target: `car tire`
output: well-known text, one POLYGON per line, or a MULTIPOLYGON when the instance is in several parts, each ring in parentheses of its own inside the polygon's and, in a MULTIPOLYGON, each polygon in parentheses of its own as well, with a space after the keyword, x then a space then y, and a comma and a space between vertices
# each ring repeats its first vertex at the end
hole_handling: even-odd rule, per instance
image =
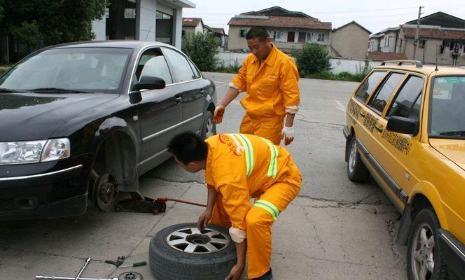
POLYGON ((202 129, 201 137, 204 139, 208 138, 214 135, 216 135, 216 125, 214 122, 213 114, 211 111, 207 111, 206 116, 202 129))
POLYGON ((440 224, 436 214, 432 208, 424 208, 416 216, 414 220, 409 234, 407 258, 407 271, 409 280, 445 280, 449 279, 446 265, 442 256, 438 235, 438 229, 440 228, 440 224))
POLYGON ((149 260, 150 268, 153 274, 157 279, 170 280, 212 280, 225 279, 229 273, 231 268, 236 264, 237 259, 235 245, 229 236, 228 229, 213 225, 209 225, 202 233, 198 230, 195 223, 184 223, 170 226, 160 231, 154 235, 150 242, 149 251, 149 260))
POLYGON ((347 170, 348 177, 351 181, 359 183, 366 182, 370 176, 370 172, 360 158, 360 154, 358 150, 356 138, 355 136, 351 137, 351 138, 347 153, 348 153, 347 170))

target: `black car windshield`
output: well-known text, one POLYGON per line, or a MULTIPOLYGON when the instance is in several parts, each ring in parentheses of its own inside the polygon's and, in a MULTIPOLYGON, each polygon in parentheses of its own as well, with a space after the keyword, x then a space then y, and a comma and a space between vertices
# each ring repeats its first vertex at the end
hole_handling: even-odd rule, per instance
POLYGON ((57 49, 47 50, 27 58, 0 78, 0 88, 16 91, 21 90, 30 91, 47 92, 43 89, 54 89, 54 92, 69 92, 106 92, 110 93, 117 92, 122 85, 122 78, 125 72, 132 49, 116 48, 59 48, 57 49))
POLYGON ((429 131, 430 137, 439 138, 452 138, 465 139, 465 76, 449 76, 445 77, 435 77, 431 94, 430 117, 429 131))

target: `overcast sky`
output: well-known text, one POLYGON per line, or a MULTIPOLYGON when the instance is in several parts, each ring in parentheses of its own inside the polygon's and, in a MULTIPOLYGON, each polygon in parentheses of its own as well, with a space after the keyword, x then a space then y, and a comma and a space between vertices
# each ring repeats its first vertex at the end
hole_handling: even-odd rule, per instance
POLYGON ((195 9, 183 9, 183 17, 201 17, 206 25, 213 27, 221 27, 228 30, 228 23, 230 18, 241 13, 251 11, 255 11, 275 6, 280 6, 288 10, 295 11, 300 11, 325 22, 331 22, 334 29, 354 20, 369 30, 373 33, 378 32, 388 27, 395 27, 410 20, 416 19, 418 15, 418 8, 420 5, 425 7, 423 16, 427 15, 440 11, 465 19, 465 5, 463 0, 391 0, 384 1, 368 0, 313 0, 295 1, 289 0, 285 1, 273 0, 189 0, 197 5, 195 9))

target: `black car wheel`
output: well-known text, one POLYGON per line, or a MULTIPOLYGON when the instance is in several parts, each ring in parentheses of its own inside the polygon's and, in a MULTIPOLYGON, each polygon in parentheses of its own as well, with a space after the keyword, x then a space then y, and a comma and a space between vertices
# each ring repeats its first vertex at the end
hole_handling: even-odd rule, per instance
POLYGON ((236 255, 235 244, 231 239, 227 229, 213 225, 209 225, 203 232, 199 231, 194 223, 187 223, 170 226, 160 231, 151 239, 149 250, 149 259, 151 271, 157 279, 170 280, 214 280, 225 279, 229 273, 231 268, 236 264, 236 255))
POLYGON ((207 111, 206 116, 206 118, 202 128, 202 134, 201 134, 204 139, 207 138, 212 137, 210 136, 216 135, 216 125, 213 120, 213 115, 211 111, 207 111))
POLYGON ((357 145, 357 141, 354 135, 351 139, 348 152, 348 156, 347 171, 348 177, 351 181, 360 183, 368 180, 370 174, 369 171, 361 160, 357 145))
POLYGON ((414 220, 410 233, 408 243, 407 263, 408 275, 408 280, 444 280, 449 279, 446 265, 445 267, 438 240, 438 230, 440 226, 437 216, 432 208, 425 208, 418 213, 414 220))

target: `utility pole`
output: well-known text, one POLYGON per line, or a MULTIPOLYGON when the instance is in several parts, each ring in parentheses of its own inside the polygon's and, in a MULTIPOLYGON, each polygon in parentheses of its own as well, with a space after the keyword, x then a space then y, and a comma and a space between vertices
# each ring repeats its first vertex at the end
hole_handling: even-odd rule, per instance
POLYGON ((424 6, 421 6, 420 5, 419 10, 417 22, 416 33, 414 43, 413 61, 414 60, 416 60, 416 53, 419 41, 419 37, 420 21, 421 16, 422 12, 422 8, 423 10, 424 6))

